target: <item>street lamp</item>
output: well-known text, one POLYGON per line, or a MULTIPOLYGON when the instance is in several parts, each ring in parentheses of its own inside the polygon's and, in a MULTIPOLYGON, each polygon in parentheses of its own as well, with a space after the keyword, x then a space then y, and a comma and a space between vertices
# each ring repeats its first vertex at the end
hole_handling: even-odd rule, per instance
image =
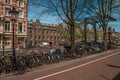
POLYGON ((2 45, 3 51, 2 60, 4 60, 4 24, 5 18, 4 17, 0 17, 0 21, 3 21, 1 23, 3 27, 3 31, 2 38, 2 45))
POLYGON ((2 44, 3 52, 2 60, 4 60, 4 47, 5 49, 4 42, 4 33, 3 31, 2 42, 3 40, 2 44))
POLYGON ((17 19, 18 13, 20 12, 16 11, 15 7, 13 7, 12 10, 9 11, 9 12, 11 15, 12 27, 13 25, 12 32, 13 30, 12 35, 12 39, 13 39, 12 43, 13 41, 12 46, 13 51, 12 56, 13 62, 13 66, 17 69, 16 59, 15 55, 16 57, 15 49, 14 36, 15 35, 14 30, 14 26, 17 19))

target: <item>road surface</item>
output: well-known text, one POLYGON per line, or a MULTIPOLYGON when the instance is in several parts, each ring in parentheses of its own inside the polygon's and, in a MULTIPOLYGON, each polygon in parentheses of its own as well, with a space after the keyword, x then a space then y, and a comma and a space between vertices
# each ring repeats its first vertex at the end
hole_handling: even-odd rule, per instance
POLYGON ((61 62, 56 64, 47 65, 40 68, 40 69, 25 73, 21 75, 9 76, 10 77, 0 78, 0 80, 120 80, 120 53, 119 51, 111 52, 113 51, 108 51, 100 54, 98 54, 89 56, 77 59, 66 61, 61 62))

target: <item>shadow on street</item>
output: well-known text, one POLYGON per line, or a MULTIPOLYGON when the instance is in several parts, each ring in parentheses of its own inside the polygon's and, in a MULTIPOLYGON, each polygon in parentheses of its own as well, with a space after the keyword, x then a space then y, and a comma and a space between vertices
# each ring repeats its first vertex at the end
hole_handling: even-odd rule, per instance
POLYGON ((110 80, 110 79, 102 75, 99 76, 106 80, 110 80))
POLYGON ((107 66, 116 68, 120 68, 120 66, 119 66, 108 64, 107 66))
POLYGON ((120 80, 120 71, 114 78, 113 80, 120 80))

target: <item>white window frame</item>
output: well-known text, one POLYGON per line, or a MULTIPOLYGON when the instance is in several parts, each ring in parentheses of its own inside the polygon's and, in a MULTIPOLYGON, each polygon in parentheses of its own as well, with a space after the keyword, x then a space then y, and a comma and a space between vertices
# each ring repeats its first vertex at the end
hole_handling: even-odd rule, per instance
POLYGON ((23 27, 23 23, 19 22, 18 25, 18 30, 19 32, 23 32, 23 27), (22 27, 22 30, 19 28, 22 27), (20 26, 21 24, 22 26, 20 26))
POLYGON ((10 16, 9 12, 10 10, 10 8, 5 8, 5 16, 10 16))
POLYGON ((5 0, 5 4, 11 4, 11 0, 5 0))
POLYGON ((23 11, 19 11, 18 17, 21 18, 23 18, 24 14, 24 12, 23 11))
POLYGON ((10 21, 5 21, 5 31, 10 31, 10 21), (7 26, 6 27, 6 25, 7 25, 7 26))
POLYGON ((4 41, 4 45, 7 46, 9 46, 11 41, 10 38, 6 38, 4 41))
POLYGON ((24 7, 24 1, 22 0, 18 0, 18 6, 20 7, 24 7))
POLYGON ((23 38, 22 37, 18 37, 18 45, 22 45, 23 41, 22 42, 23 38))

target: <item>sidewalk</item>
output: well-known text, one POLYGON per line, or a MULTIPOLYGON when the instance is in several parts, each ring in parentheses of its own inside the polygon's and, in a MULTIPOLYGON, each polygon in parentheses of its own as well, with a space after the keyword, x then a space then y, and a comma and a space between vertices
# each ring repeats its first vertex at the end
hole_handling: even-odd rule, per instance
MULTIPOLYGON (((25 72, 29 72, 35 70, 36 70, 47 67, 53 65, 57 65, 57 63, 53 64, 48 65, 50 64, 47 65, 43 65, 39 67, 26 70, 25 72)), ((12 73, 12 72, 8 74, 3 73, 2 76, 0 73, 0 79, 6 77, 14 75, 20 74, 22 73, 16 72, 12 73)), ((84 56, 84 58, 88 58, 96 56, 101 55, 101 53, 98 53, 99 54, 95 54, 84 56)), ((119 51, 116 49, 114 50, 109 50, 102 52, 103 55, 103 53, 108 54, 110 54, 108 53, 119 51)), ((61 64, 62 62, 66 62, 66 60, 65 60, 60 63, 61 64)), ((76 59, 72 59, 70 60, 74 60, 76 59)), ((80 59, 80 58, 76 58, 79 59, 80 59)), ((83 58, 81 58, 81 59, 82 59, 83 58)), ((59 63, 58 62, 58 64, 59 64, 59 63)))

